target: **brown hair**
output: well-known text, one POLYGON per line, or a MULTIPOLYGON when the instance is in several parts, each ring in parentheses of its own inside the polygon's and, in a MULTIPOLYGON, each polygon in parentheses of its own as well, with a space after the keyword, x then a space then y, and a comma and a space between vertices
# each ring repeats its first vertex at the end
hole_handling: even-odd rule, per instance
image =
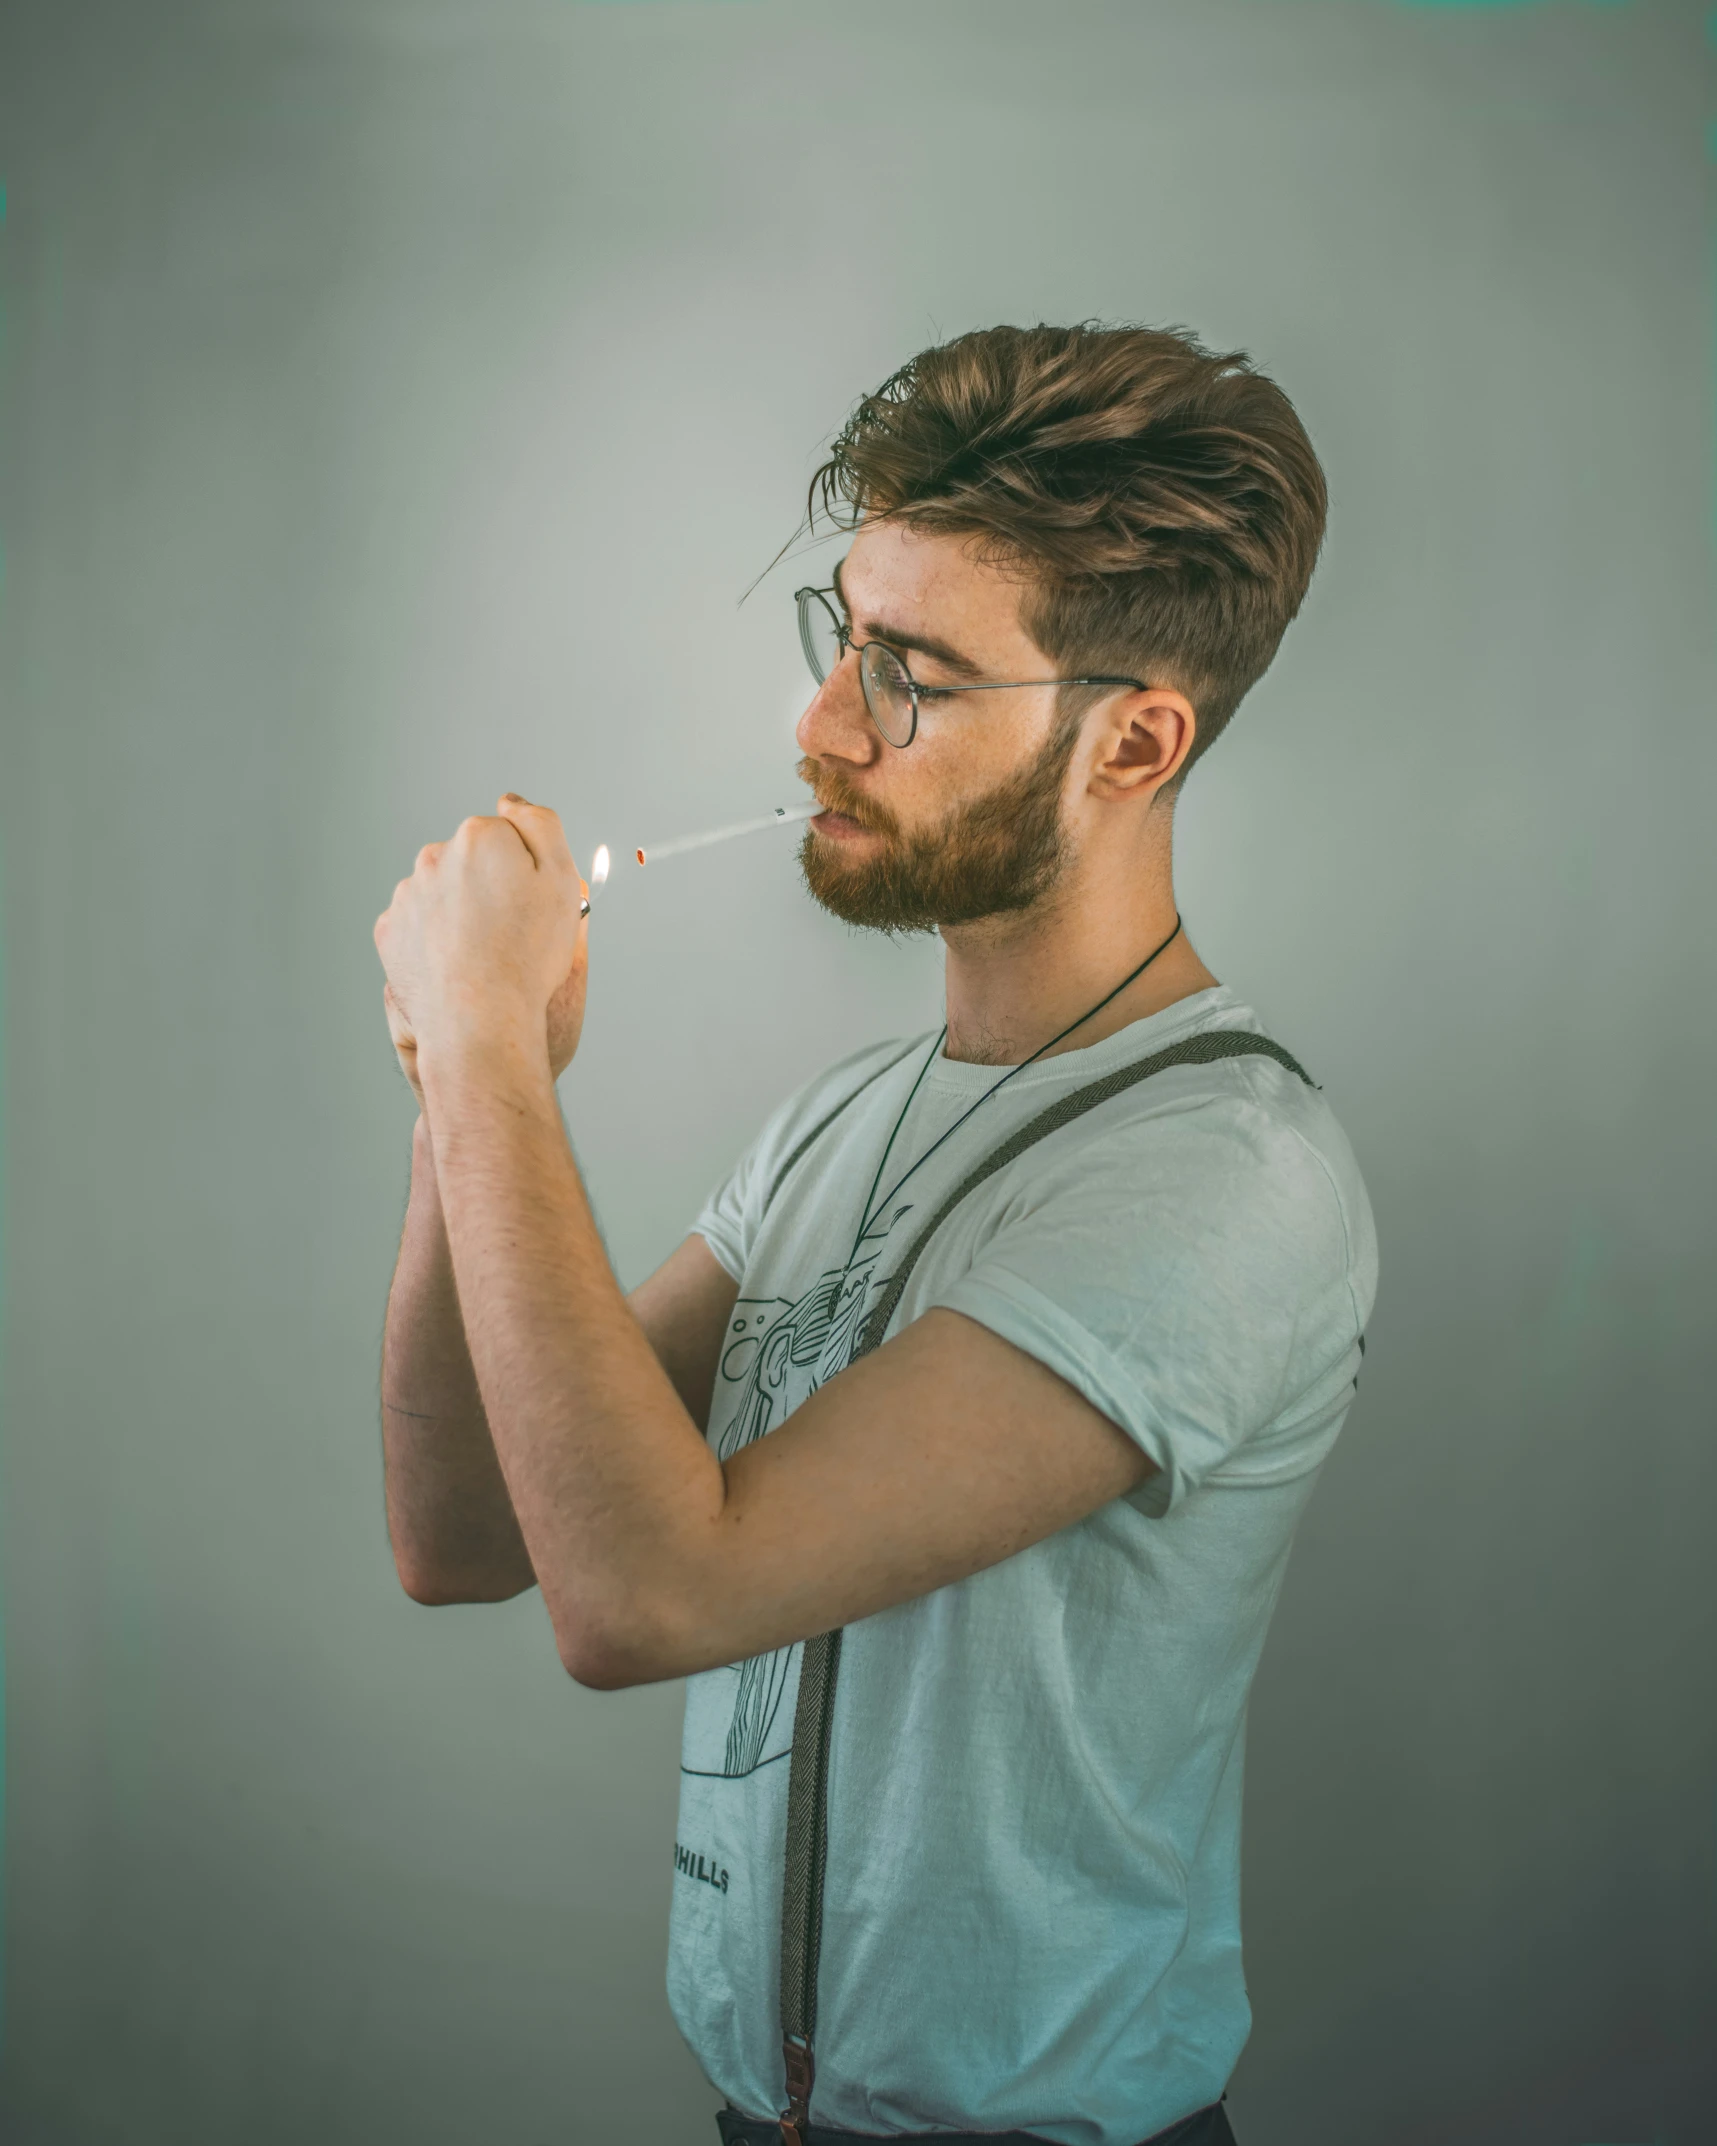
POLYGON ((1185 692, 1199 723, 1188 767, 1208 748, 1271 659, 1308 586, 1323 534, 1327 497, 1322 469, 1288 398, 1240 352, 1214 354, 1185 330, 1085 325, 990 328, 923 350, 859 403, 811 482, 809 512, 850 528, 864 515, 980 538, 980 556, 1030 577, 1021 623, 1059 668, 1131 675, 1185 692))

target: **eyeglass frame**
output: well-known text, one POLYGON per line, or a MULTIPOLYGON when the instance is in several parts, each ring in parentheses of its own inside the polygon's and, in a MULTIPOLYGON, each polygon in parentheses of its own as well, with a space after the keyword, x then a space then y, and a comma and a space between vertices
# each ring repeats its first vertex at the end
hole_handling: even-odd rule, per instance
POLYGON ((795 591, 802 651, 819 687, 827 682, 828 675, 820 667, 811 630, 809 605, 812 598, 820 601, 834 628, 842 654, 835 667, 850 653, 860 656, 860 683, 867 711, 885 743, 903 751, 916 740, 922 696, 934 698, 981 691, 1014 690, 1046 685, 1127 687, 1141 691, 1151 690, 1144 682, 1131 677, 1101 676, 1013 681, 993 681, 955 686, 923 685, 914 678, 903 656, 883 640, 854 642, 851 627, 826 600, 832 594, 839 600, 838 588, 820 589, 808 586, 795 591), (871 682, 862 656, 871 647, 881 648, 897 667, 906 685, 912 708, 911 724, 904 742, 893 740, 884 728, 871 698, 871 682))

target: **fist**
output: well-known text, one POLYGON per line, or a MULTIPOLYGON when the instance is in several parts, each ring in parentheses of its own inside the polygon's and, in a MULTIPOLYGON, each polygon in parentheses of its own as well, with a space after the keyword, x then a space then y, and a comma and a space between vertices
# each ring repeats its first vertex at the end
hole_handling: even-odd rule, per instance
POLYGON ((508 793, 493 817, 468 818, 449 841, 426 846, 374 929, 387 980, 385 999, 394 1046, 415 1089, 420 1058, 469 1043, 512 1040, 546 1052, 554 1074, 562 1070, 576 1049, 585 998, 587 925, 578 912, 587 888, 573 862, 557 814, 508 793))

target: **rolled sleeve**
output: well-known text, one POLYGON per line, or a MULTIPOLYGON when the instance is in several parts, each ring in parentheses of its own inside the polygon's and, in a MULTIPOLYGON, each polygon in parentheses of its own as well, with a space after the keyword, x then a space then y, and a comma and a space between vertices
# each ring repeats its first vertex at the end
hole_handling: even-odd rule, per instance
POLYGON ((1329 1178, 1298 1137, 1244 1104, 1224 1100, 1118 1144, 1095 1173, 1088 1155, 1073 1155, 1010 1208, 963 1274, 936 1288, 924 1301, 968 1316, 1044 1363, 1135 1442, 1159 1471, 1137 1493, 1144 1511, 1165 1515, 1269 1426, 1291 1416, 1301 1383, 1309 1387, 1353 1347, 1345 1233, 1329 1178))

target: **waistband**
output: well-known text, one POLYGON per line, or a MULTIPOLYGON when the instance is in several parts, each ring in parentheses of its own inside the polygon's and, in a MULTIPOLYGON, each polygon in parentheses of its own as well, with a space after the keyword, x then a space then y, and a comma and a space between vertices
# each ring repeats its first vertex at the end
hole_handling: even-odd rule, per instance
MULTIPOLYGON (((1054 2146, 1037 2135, 1020 2132, 970 2134, 945 2132, 886 2136, 832 2130, 812 2124, 807 2135, 807 2146, 1054 2146)), ((1237 2146, 1221 2102, 1199 2111, 1141 2142, 1138 2146, 1237 2146)), ((781 2146, 781 2128, 776 2120, 747 2118, 730 2107, 716 2113, 723 2146, 781 2146)))

